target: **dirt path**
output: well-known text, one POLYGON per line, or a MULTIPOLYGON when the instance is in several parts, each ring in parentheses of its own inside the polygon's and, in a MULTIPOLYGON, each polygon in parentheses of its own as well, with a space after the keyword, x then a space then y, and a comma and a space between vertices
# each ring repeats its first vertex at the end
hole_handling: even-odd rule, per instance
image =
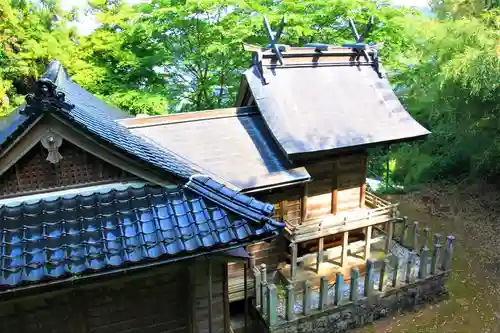
POLYGON ((453 261, 453 273, 448 283, 450 299, 434 306, 428 306, 424 309, 415 313, 408 313, 384 320, 358 331, 359 333, 378 332, 388 332, 409 333, 426 332, 493 333, 500 332, 500 194, 497 189, 485 184, 479 184, 474 186, 463 186, 430 187, 422 191, 404 196, 392 197, 391 201, 399 201, 402 215, 407 215, 410 221, 417 221, 430 227, 433 232, 439 232, 444 236, 452 234, 457 237, 453 261))

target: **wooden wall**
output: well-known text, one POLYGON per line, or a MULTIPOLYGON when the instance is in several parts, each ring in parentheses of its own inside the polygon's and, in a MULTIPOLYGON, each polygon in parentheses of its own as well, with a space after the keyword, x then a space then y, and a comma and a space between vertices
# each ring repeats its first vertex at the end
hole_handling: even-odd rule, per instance
POLYGON ((0 198, 10 196, 62 189, 66 189, 70 187, 84 186, 96 184, 109 183, 134 178, 133 176, 114 166, 88 153, 82 149, 64 140, 59 150, 63 158, 58 164, 52 164, 46 160, 47 156, 47 151, 40 143, 36 145, 29 151, 13 166, 0 176, 0 198))
POLYGON ((346 155, 320 161, 309 163, 305 165, 312 178, 311 182, 307 183, 307 192, 305 220, 313 219, 330 213, 334 214, 355 208, 364 206, 364 197, 366 173, 366 156, 363 152, 358 154, 346 155))
MULTIPOLYGON (((152 269, 156 274, 137 278, 126 275, 112 278, 108 283, 94 286, 90 284, 83 289, 75 288, 34 296, 16 301, 0 302, 0 332, 32 333, 36 332, 51 333, 194 333, 208 332, 208 294, 206 261, 202 260, 191 263, 189 270, 184 263, 174 263, 152 269)), ((224 333, 223 280, 224 266, 220 261, 212 266, 213 278, 213 333, 224 333)))
MULTIPOLYGON (((229 331, 229 313, 227 293, 226 277, 227 263, 220 261, 212 260, 211 270, 212 274, 212 323, 213 333, 230 333, 225 331, 225 326, 229 331)), ((206 261, 201 260, 199 263, 191 268, 191 288, 194 292, 194 303, 193 332, 200 333, 205 333, 209 332, 209 305, 210 303, 208 295, 208 267, 206 261)))

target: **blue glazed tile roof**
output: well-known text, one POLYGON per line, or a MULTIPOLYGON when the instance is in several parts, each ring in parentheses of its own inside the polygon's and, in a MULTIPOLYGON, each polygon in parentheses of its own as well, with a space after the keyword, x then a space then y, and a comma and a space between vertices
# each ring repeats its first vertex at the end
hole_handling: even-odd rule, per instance
POLYGON ((0 270, 0 288, 7 289, 27 283, 34 283, 92 272, 124 267, 149 261, 160 260, 227 247, 275 235, 284 226, 270 219, 273 212, 272 206, 240 194, 203 176, 193 177, 186 186, 167 188, 144 184, 131 184, 105 188, 93 192, 65 193, 43 199, 36 197, 31 199, 0 201, 0 224, 2 232, 0 238, 1 253, 0 270))

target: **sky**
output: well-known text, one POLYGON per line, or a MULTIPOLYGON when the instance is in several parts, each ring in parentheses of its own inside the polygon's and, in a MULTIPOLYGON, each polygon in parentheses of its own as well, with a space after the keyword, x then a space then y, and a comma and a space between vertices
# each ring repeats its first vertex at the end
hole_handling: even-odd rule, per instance
MULTIPOLYGON (((91 33, 98 25, 98 24, 94 16, 87 15, 89 16, 80 15, 79 23, 74 24, 77 26, 78 30, 81 35, 87 35, 91 33)), ((392 0, 395 6, 399 6, 406 5, 404 6, 415 7, 424 10, 429 9, 428 0, 392 0)), ((87 0, 62 0, 61 2, 63 9, 69 10, 74 7, 85 8, 87 4, 87 0)), ((127 0, 128 3, 135 3, 140 2, 145 0, 127 0)))

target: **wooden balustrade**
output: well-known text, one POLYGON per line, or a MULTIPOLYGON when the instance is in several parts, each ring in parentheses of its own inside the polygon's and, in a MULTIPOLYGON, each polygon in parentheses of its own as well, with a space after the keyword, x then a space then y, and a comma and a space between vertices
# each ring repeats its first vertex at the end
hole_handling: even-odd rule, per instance
POLYGON ((310 220, 302 221, 299 225, 291 223, 285 221, 285 236, 293 242, 303 242, 309 240, 316 239, 348 230, 358 229, 383 223, 393 220, 397 217, 397 211, 398 203, 394 204, 386 200, 380 198, 368 192, 366 197, 368 209, 359 210, 336 215, 332 214, 310 220))
POLYGON ((342 306, 349 302, 357 302, 369 297, 381 296, 392 289, 396 289, 416 282, 420 279, 425 279, 450 270, 452 261, 454 236, 447 236, 444 254, 442 252, 441 238, 439 234, 435 234, 432 241, 432 251, 427 245, 429 230, 425 229, 421 243, 423 246, 418 255, 416 251, 412 250, 407 257, 406 262, 402 265, 401 258, 395 256, 387 257, 377 261, 367 260, 363 277, 358 267, 353 267, 347 279, 342 273, 336 272, 335 281, 331 286, 327 276, 320 276, 319 289, 313 289, 313 283, 309 280, 301 282, 287 282, 281 294, 273 281, 267 281, 266 265, 261 265, 259 269, 254 268, 255 282, 255 305, 269 327, 284 321, 290 321, 302 316, 308 316, 319 311, 325 311, 332 307, 342 306), (297 302, 302 299, 302 311, 297 312, 297 302), (343 296, 348 286, 348 300, 343 296), (421 258, 418 268, 416 258, 421 258), (403 265, 404 269, 404 275, 400 272, 403 265), (333 289, 333 300, 330 294, 333 289), (278 309, 285 309, 278 312, 278 309))

